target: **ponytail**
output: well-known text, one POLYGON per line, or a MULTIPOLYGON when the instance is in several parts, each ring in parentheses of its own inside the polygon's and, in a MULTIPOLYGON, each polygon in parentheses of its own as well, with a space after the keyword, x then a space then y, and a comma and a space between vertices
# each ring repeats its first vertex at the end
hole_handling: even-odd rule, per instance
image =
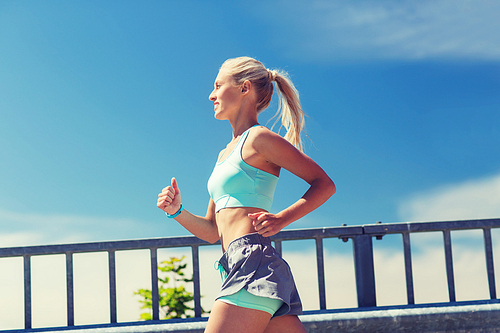
POLYGON ((301 137, 301 132, 304 126, 304 114, 299 99, 299 94, 288 75, 285 71, 279 70, 269 70, 260 62, 252 58, 246 57, 240 57, 226 60, 221 67, 227 70, 232 76, 236 84, 243 84, 244 81, 249 80, 256 89, 257 99, 257 112, 259 113, 269 106, 273 92, 273 82, 276 82, 278 92, 279 102, 278 110, 274 116, 276 120, 273 126, 278 122, 280 115, 281 121, 281 127, 285 127, 286 131, 284 138, 302 152, 303 149, 301 137))
POLYGON ((270 75, 274 78, 278 88, 279 105, 276 114, 273 116, 277 118, 273 126, 274 126, 278 120, 280 115, 281 120, 281 126, 285 127, 286 131, 284 138, 301 151, 303 150, 303 147, 301 137, 301 132, 304 126, 305 121, 304 118, 304 113, 301 106, 299 98, 299 94, 297 90, 286 72, 273 70, 270 75))

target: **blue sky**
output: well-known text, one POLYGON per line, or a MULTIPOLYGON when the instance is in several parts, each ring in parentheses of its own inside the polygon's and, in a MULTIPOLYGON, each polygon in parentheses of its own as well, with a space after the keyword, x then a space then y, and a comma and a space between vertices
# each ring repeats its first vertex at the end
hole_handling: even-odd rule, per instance
MULTIPOLYGON (((288 70, 299 91, 307 119, 306 153, 316 160, 335 181, 338 191, 324 206, 288 227, 299 228, 365 224, 374 222, 429 221, 500 217, 500 19, 499 1, 313 1, 279 0, 246 2, 224 1, 1 1, 0 13, 0 247, 188 235, 186 231, 156 208, 157 193, 175 176, 180 184, 184 206, 195 214, 204 214, 209 199, 206 184, 218 153, 232 137, 229 123, 214 120, 212 103, 207 99, 220 65, 227 58, 246 55, 258 58, 268 67, 288 70)), ((65 256, 32 258, 34 326, 65 325, 65 256)), ((75 259, 75 293, 77 321, 84 323, 107 322, 107 260, 98 253, 75 259)), ((427 239, 412 234, 413 267, 417 302, 447 301, 444 256, 439 234, 427 239)), ((481 232, 452 233, 458 299, 488 299, 481 232)), ((405 304, 403 254, 390 246, 402 243, 390 236, 374 243, 378 300, 385 304, 405 304)), ((349 245, 333 239, 326 250, 328 307, 355 307, 354 272, 349 245)), ((22 259, 1 259, 2 282, 0 288, 6 302, 0 302, 0 329, 23 327, 22 259)), ((148 258, 142 255, 141 259, 118 258, 119 280, 128 285, 120 289, 119 320, 136 320, 140 312, 132 291, 147 286, 148 258)), ((311 276, 315 271, 312 248, 298 252, 285 243, 285 258, 291 265, 307 310, 318 308, 311 276)), ((201 254, 203 306, 210 309, 220 279, 211 264, 220 254, 218 247, 201 254)), ((308 187, 302 181, 283 171, 276 193, 273 211, 278 211, 297 200, 308 187)), ((275 100, 259 121, 265 125, 277 109, 275 100)), ((494 233, 495 259, 500 257, 498 232, 494 233)))
MULTIPOLYGON (((218 153, 232 137, 229 123, 215 120, 209 95, 220 64, 227 58, 246 55, 259 59, 268 67, 288 70, 299 91, 307 119, 306 153, 318 162, 334 180, 339 190, 324 206, 288 228, 317 227, 403 221, 500 217, 500 25, 500 4, 495 1, 257 1, 249 4, 229 1, 0 1, 0 242, 8 246, 187 235, 186 231, 156 208, 157 193, 175 176, 178 180, 186 209, 204 215, 209 198, 206 184, 218 153)), ((304 182, 283 171, 272 210, 277 211, 296 201, 307 188, 304 182)), ((277 109, 275 101, 259 120, 265 125, 277 109)))

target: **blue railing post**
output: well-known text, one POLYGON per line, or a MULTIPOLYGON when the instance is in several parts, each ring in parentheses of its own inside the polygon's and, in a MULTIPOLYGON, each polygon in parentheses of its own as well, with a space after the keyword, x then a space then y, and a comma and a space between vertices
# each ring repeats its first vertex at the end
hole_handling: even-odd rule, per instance
POLYGON ((32 316, 31 285, 31 256, 28 254, 23 256, 24 280, 24 301, 25 329, 32 329, 32 316))
POLYGON ((446 270, 448 287, 449 301, 452 302, 456 302, 455 281, 454 277, 453 260, 450 230, 443 230, 444 244, 445 254, 446 270))
POLYGON ((319 295, 320 307, 321 311, 326 309, 326 292, 325 281, 324 262, 323 239, 318 237, 316 240, 316 254, 317 262, 318 284, 319 295))
POLYGON ((152 320, 159 320, 159 298, 158 275, 158 269, 157 248, 153 246, 150 250, 151 267, 152 289, 152 320))
POLYGON ((74 282, 73 271, 74 273, 73 266, 73 252, 66 252, 66 271, 67 303, 67 326, 74 326, 74 282))
POLYGON ((402 234, 403 238, 404 262, 405 269, 406 285, 407 297, 407 301, 409 305, 415 304, 414 290, 413 277, 412 260, 411 253, 410 236, 409 232, 405 232, 402 234))
POLYGON ((487 272, 488 282, 490 295, 490 299, 495 299, 497 298, 496 294, 495 275, 493 255, 493 250, 491 234, 491 228, 484 228, 483 231, 484 240, 485 248, 485 252, 487 272))
POLYGON ((201 300, 200 275, 199 264, 199 247, 196 245, 192 245, 192 252, 193 274, 193 278, 192 276, 194 287, 193 285, 194 291, 194 307, 195 317, 201 317, 202 313, 201 300))
POLYGON ((376 306, 376 298, 375 285, 374 268, 373 253, 372 236, 363 234, 364 235, 357 235, 353 237, 353 249, 355 272, 356 286, 358 302, 358 307, 367 307, 376 306))
POLYGON ((108 263, 109 285, 110 311, 110 323, 117 323, 117 311, 116 288, 116 269, 115 250, 108 250, 108 263))

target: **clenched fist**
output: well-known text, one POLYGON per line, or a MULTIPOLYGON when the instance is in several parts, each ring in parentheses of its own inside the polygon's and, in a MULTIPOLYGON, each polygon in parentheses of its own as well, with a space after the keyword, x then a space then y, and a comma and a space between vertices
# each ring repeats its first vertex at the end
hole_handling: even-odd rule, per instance
POLYGON ((180 208, 181 204, 181 196, 179 188, 176 179, 172 178, 171 182, 171 186, 166 186, 158 196, 157 206, 162 210, 168 214, 171 215, 175 214, 180 208))

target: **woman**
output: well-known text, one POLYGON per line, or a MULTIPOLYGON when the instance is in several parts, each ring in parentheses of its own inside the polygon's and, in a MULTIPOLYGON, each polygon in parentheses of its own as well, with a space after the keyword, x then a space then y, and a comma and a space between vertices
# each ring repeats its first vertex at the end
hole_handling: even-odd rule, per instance
POLYGON ((288 265, 277 255, 268 238, 321 205, 336 191, 334 184, 324 171, 312 160, 301 152, 300 133, 303 127, 304 118, 296 89, 285 72, 266 69, 263 64, 252 58, 243 57, 227 60, 221 67, 215 81, 214 89, 208 98, 214 103, 215 119, 230 121, 232 128, 232 139, 220 154, 208 184, 211 197, 205 217, 193 215, 182 207, 180 190, 175 178, 159 195, 157 206, 182 225, 195 236, 212 243, 220 239, 224 253, 218 263, 225 280, 211 312, 205 332, 306 332, 297 315, 302 313, 301 303, 288 265), (306 181, 311 186, 300 199, 287 208, 276 214, 269 213, 276 184, 282 167, 306 181), (282 124, 288 130, 284 138, 259 124, 256 116, 269 105, 273 92, 273 82, 276 82, 279 93, 282 124))

